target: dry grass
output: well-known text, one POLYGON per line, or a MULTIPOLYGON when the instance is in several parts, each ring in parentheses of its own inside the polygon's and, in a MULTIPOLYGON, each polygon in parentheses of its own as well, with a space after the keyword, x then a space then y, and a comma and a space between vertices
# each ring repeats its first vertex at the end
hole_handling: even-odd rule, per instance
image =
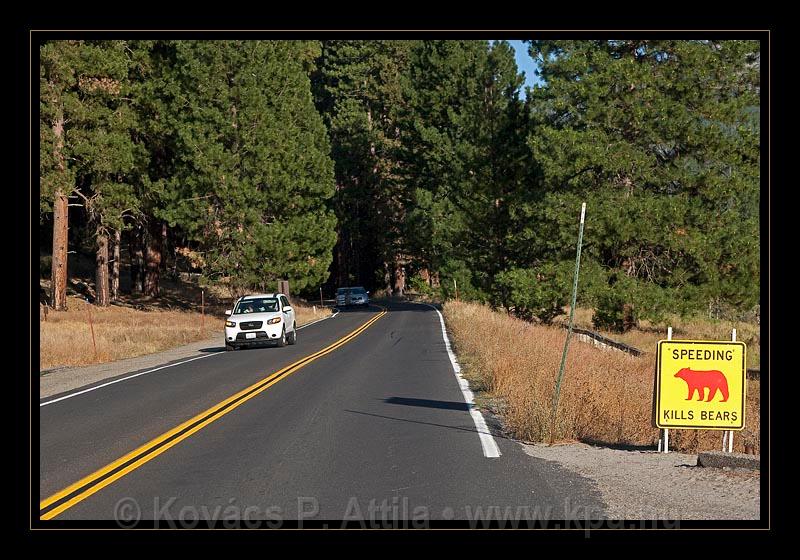
MULTIPOLYGON (((737 328, 737 340, 747 343, 747 368, 758 368, 760 364, 760 325, 741 321, 716 320, 698 317, 686 319, 675 316, 668 319, 669 326, 673 326, 673 339, 726 340, 730 340, 732 328, 737 328)), ((641 321, 638 327, 624 333, 617 333, 595 329, 592 324, 593 309, 577 307, 575 312, 574 326, 594 330, 612 339, 635 347, 649 354, 654 354, 658 340, 666 339, 667 325, 657 325, 647 321, 641 321)), ((566 313, 554 319, 554 323, 566 325, 568 321, 569 307, 565 307, 566 313)))
MULTIPOLYGON (((502 403, 501 413, 508 428, 520 439, 545 442, 549 437, 552 400, 566 333, 564 329, 533 324, 495 312, 484 306, 450 301, 444 305, 444 314, 466 376, 492 398, 502 403), (502 334, 487 338, 486 332, 502 334)), ((602 350, 573 339, 570 345, 561 391, 555 435, 558 441, 582 440, 625 445, 652 445, 658 440, 658 430, 653 426, 652 417, 655 356, 651 353, 638 358, 618 352, 602 350)), ((721 449, 722 431, 670 430, 670 448, 686 452, 721 449)), ((748 380, 747 428, 734 437, 734 450, 743 452, 745 444, 751 444, 759 453, 759 381, 748 380)))
MULTIPOLYGON (((105 308, 96 307, 77 297, 69 297, 68 302, 68 311, 60 312, 49 311, 46 321, 40 316, 40 371, 61 366, 78 366, 106 362, 153 353, 218 335, 221 342, 225 316, 218 312, 205 315, 205 327, 201 332, 201 313, 194 311, 170 310, 144 310, 115 305, 105 308), (97 348, 97 358, 94 353, 89 322, 89 312, 92 320, 97 348)), ((297 324, 301 325, 331 314, 330 309, 312 308, 294 300, 297 324)))

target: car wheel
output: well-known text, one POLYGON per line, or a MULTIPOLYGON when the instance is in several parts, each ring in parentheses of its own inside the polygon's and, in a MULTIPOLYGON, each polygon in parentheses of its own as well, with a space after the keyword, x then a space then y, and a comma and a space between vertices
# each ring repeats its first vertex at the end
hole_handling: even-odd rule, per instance
POLYGON ((282 330, 281 336, 277 341, 277 345, 278 347, 282 347, 286 346, 287 340, 285 329, 285 326, 282 330))
POLYGON ((236 350, 236 347, 230 344, 227 344, 226 342, 225 349, 227 351, 232 351, 236 350))
POLYGON ((291 345, 295 345, 297 341, 297 328, 296 323, 295 321, 293 328, 293 330, 291 334, 288 338, 288 344, 291 345))

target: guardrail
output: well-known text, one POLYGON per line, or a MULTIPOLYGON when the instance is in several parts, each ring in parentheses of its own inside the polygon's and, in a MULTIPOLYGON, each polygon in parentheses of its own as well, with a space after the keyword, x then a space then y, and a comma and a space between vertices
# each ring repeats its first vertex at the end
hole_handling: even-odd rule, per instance
POLYGON ((629 345, 611 339, 591 330, 573 327, 573 333, 587 337, 600 344, 638 357, 644 352, 629 345))
MULTIPOLYGON (((620 351, 636 356, 641 356, 644 352, 639 349, 604 336, 597 332, 586 329, 573 327, 573 333, 577 334, 579 339, 597 346, 605 347, 620 351)), ((746 368, 746 378, 760 381, 760 368, 746 368)), ((568 328, 566 325, 562 328, 568 328)))

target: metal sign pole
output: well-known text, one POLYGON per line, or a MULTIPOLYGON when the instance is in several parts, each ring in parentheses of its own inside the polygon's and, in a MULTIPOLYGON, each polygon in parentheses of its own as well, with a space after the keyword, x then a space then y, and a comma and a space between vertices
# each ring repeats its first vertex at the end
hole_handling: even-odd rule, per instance
MULTIPOLYGON (((659 443, 659 452, 668 453, 669 451, 669 431, 666 427, 662 432, 662 437, 659 443)), ((672 327, 669 325, 667 333, 667 340, 672 340, 672 327)))
MULTIPOLYGON (((729 429, 727 440, 727 450, 728 454, 733 452, 733 441, 734 431, 729 429)), ((737 331, 733 327, 731 339, 734 343, 737 339, 737 331)), ((746 377, 745 380, 746 383, 746 377)))
POLYGON ((565 342, 553 400, 551 419, 550 442, 553 443, 556 414, 558 405, 561 384, 563 377, 569 342, 572 333, 574 313, 576 302, 577 287, 578 283, 581 252, 585 218, 586 202, 582 203, 580 221, 575 270, 568 330, 565 342))

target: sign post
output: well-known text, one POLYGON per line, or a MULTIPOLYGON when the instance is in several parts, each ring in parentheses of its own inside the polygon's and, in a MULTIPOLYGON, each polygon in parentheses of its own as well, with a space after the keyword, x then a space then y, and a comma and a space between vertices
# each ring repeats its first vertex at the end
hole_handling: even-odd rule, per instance
POLYGON ((565 342, 553 400, 550 436, 550 443, 553 443, 556 416, 561 384, 564 372, 569 342, 572 333, 574 313, 576 302, 577 289, 579 274, 580 260, 585 217, 586 203, 583 202, 581 209, 579 232, 573 289, 570 312, 567 336, 565 342))
MULTIPOLYGON (((723 448, 723 452, 733 453, 733 430, 723 431, 723 442, 722 440, 723 448)), ((732 328, 731 340, 735 342, 736 340, 736 329, 732 328)), ((746 384, 746 378, 745 381, 746 384)))
MULTIPOLYGON (((658 451, 661 452, 663 447, 663 452, 668 453, 669 434, 669 430, 666 428, 662 430, 662 437, 659 441, 659 446, 658 451)), ((669 325, 667 335, 667 340, 672 340, 672 327, 669 325)))
MULTIPOLYGON (((730 432, 743 429, 745 424, 746 376, 746 344, 734 341, 715 341, 671 340, 660 340, 657 348, 655 425, 665 430, 664 438, 665 450, 668 445, 666 430, 672 428, 721 430, 730 432)), ((726 442, 730 449, 731 441, 729 436, 726 442)))

